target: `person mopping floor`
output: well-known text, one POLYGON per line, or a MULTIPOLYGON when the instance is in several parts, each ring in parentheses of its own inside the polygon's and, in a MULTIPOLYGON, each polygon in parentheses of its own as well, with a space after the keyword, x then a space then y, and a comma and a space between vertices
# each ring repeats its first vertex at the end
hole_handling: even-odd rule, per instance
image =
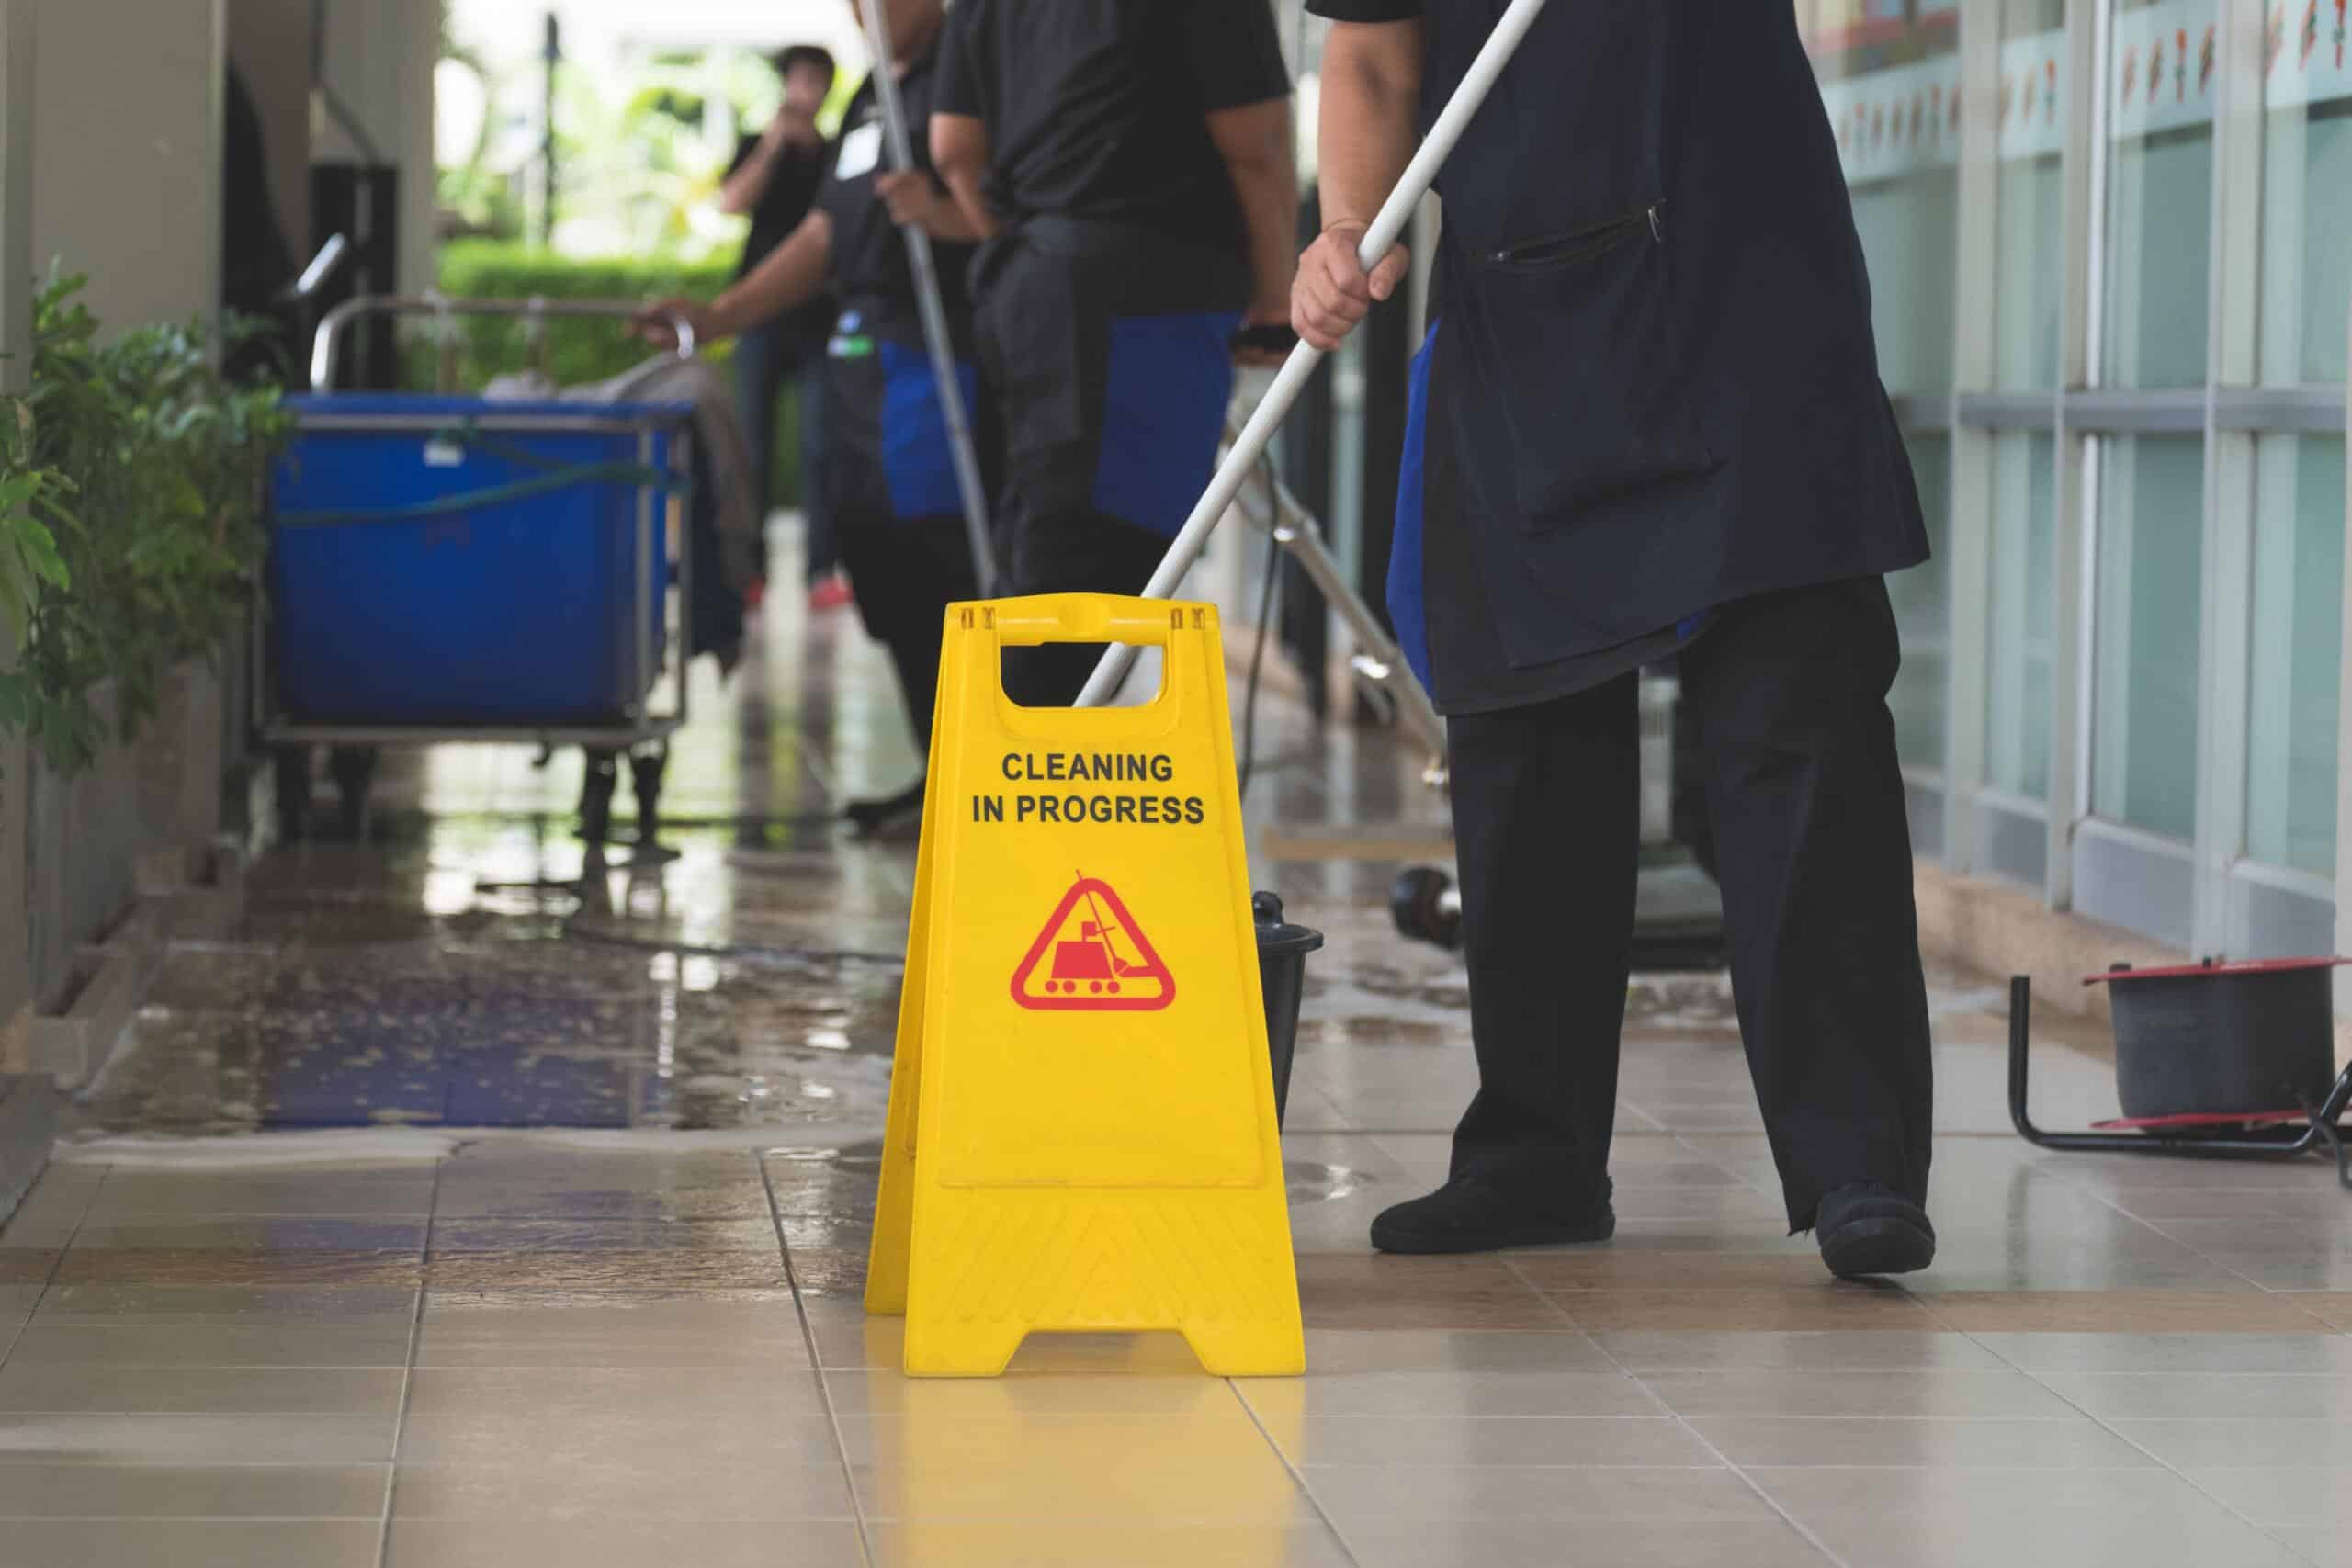
MULTIPOLYGON (((967 405, 974 403, 978 385, 969 362, 973 314, 964 282, 977 236, 928 164, 922 128, 932 109, 934 53, 944 18, 942 0, 886 0, 897 75, 921 166, 900 174, 887 170, 876 85, 868 81, 848 107, 834 163, 806 220, 749 276, 707 306, 673 300, 652 307, 640 319, 639 332, 659 344, 669 341, 668 319, 683 314, 703 341, 729 336, 786 313, 829 288, 841 306, 828 345, 828 458, 825 468, 829 510, 865 627, 889 651, 917 745, 927 750, 933 725, 944 615, 949 604, 978 597, 978 575, 965 527, 945 411, 925 347, 915 276, 897 223, 918 223, 938 243, 937 267, 949 333, 956 347, 967 405)), ((899 795, 849 804, 844 816, 862 833, 899 829, 919 817, 924 794, 921 779, 899 795)), ((990 425, 984 407, 975 423, 985 438, 990 425)))
MULTIPOLYGON (((1877 371, 1865 267, 1835 142, 1789 6, 1649 0, 1638 5, 1552 4, 1539 16, 1437 182, 1444 205, 1428 340, 1417 367, 1391 601, 1451 728, 1453 795, 1479 1089, 1456 1132, 1450 1182, 1375 1219, 1372 1242, 1387 1252, 1455 1252, 1606 1239, 1615 1228, 1608 1171, 1639 844, 1636 671, 1674 652, 1704 758, 1738 1015, 1792 1231, 1815 1230, 1828 1269, 1844 1277, 1926 1268, 1932 1066, 1904 791, 1886 699, 1900 657, 1883 574, 1923 562, 1928 550, 1909 464, 1877 371)), ((1366 272, 1357 251, 1372 218, 1505 9, 1505 0, 1306 0, 1332 22, 1321 71, 1320 186, 1329 227, 1301 259, 1292 319, 1306 342, 1329 351, 1407 277, 1401 246, 1366 272)))

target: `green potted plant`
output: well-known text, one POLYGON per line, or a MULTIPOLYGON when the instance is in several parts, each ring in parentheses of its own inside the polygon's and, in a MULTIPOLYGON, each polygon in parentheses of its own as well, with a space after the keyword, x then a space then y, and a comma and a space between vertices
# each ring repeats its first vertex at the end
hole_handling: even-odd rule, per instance
POLYGON ((25 731, 52 766, 68 774, 86 765, 102 741, 130 739, 150 717, 181 665, 216 656, 241 626, 249 583, 266 548, 259 481, 291 424, 275 387, 236 385, 221 376, 201 326, 144 326, 101 344, 96 321, 78 298, 81 277, 56 277, 36 299, 33 388, 22 420, 11 422, 22 447, 22 522, 12 522, 10 538, 25 554, 16 619, 17 660, 0 719, 25 731))

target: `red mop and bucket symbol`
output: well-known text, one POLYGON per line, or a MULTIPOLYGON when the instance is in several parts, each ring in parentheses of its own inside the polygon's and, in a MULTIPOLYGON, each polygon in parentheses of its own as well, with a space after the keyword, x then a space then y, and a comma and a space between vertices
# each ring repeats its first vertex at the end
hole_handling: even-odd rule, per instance
POLYGON ((1035 1010, 1155 1010, 1167 1007, 1176 995, 1172 976, 1116 893, 1103 881, 1080 874, 1047 920, 1013 975, 1011 992, 1019 1006, 1035 1010))

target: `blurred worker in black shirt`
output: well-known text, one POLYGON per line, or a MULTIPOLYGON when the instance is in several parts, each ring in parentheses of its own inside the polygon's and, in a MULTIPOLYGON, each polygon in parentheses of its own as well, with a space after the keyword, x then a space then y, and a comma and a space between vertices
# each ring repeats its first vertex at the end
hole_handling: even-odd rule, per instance
MULTIPOLYGON (((1295 258, 1296 193, 1289 79, 1267 0, 957 0, 941 48, 933 156, 973 225, 988 241, 973 276, 982 371, 1001 400, 1009 472, 998 503, 999 561, 1011 594, 1139 592, 1211 479, 1232 384, 1237 328, 1286 329, 1295 258)), ((1009 694, 1026 705, 1065 705, 1076 699, 1099 649, 1051 647, 1016 650, 1006 664, 1009 694)))
MULTIPOLYGON (((763 518, 771 508, 777 400, 785 383, 792 383, 798 406, 802 502, 807 523, 807 581, 814 605, 831 607, 846 598, 838 575, 839 551, 823 496, 822 464, 825 450, 823 345, 832 321, 832 300, 823 293, 772 321, 743 333, 735 352, 741 414, 756 468, 763 518)), ((833 87, 837 69, 830 52, 815 45, 796 45, 782 51, 774 62, 785 86, 784 100, 764 133, 742 139, 722 190, 721 210, 752 220, 737 276, 746 278, 796 230, 809 212, 831 161, 831 151, 816 120, 833 87)))
MULTIPOLYGON (((888 170, 876 85, 869 80, 848 107, 833 161, 806 217, 758 267, 710 305, 667 301, 639 318, 639 332, 660 344, 672 341, 667 321, 683 314, 702 340, 723 339, 829 295, 840 308, 826 350, 831 445, 826 496, 864 624, 890 652, 918 746, 927 746, 932 726, 946 607, 978 595, 943 402, 923 335, 914 275, 899 224, 918 225, 932 236, 961 389, 980 440, 983 470, 991 468, 990 420, 971 360, 972 310, 964 284, 977 236, 929 165, 924 129, 935 89, 935 52, 943 17, 942 0, 888 0, 886 22, 919 167, 903 173, 888 170)), ((924 790, 920 778, 899 795, 849 804, 843 815, 862 833, 899 829, 919 817, 924 790)))

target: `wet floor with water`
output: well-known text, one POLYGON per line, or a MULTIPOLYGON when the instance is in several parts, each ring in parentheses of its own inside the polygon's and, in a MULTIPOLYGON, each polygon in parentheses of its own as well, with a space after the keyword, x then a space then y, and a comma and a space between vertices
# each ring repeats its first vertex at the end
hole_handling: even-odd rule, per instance
MULTIPOLYGON (((898 1326, 860 1307, 915 847, 849 841, 830 818, 844 797, 896 791, 917 772, 884 664, 845 615, 815 619, 779 595, 731 686, 704 682, 668 773, 661 856, 594 858, 571 835, 578 758, 460 748, 386 759, 368 842, 277 850, 257 863, 234 941, 176 948, 119 1055, 75 1106, 61 1158, 0 1239, 0 1562, 186 1568, 910 1564, 1848 1564, 2194 1562, 2352 1564, 2343 1474, 2352 1438, 2352 1210, 2324 1168, 2187 1166, 2034 1154, 2009 1135, 2003 1093, 2004 993, 1985 977, 1937 972, 1939 1268, 1897 1288, 1836 1285, 1785 1226, 1724 981, 1713 975, 1644 977, 1631 997, 1615 1163, 1621 1230, 1608 1247, 1458 1259, 1378 1258, 1365 1241, 1373 1213, 1443 1179, 1447 1129, 1476 1081, 1460 964, 1394 934, 1384 900, 1394 865, 1265 860, 1255 873, 1329 942, 1311 962, 1284 1148, 1311 1371, 1304 1381, 1209 1379, 1172 1338, 1038 1337, 997 1382, 916 1384, 899 1376, 898 1326)), ((1442 822, 1416 760, 1376 733, 1318 728, 1279 694, 1263 704, 1249 813, 1255 827, 1442 822)), ((2113 1084, 2095 1035, 2051 1020, 2034 1085, 2046 1122, 2113 1113, 2113 1084)))

